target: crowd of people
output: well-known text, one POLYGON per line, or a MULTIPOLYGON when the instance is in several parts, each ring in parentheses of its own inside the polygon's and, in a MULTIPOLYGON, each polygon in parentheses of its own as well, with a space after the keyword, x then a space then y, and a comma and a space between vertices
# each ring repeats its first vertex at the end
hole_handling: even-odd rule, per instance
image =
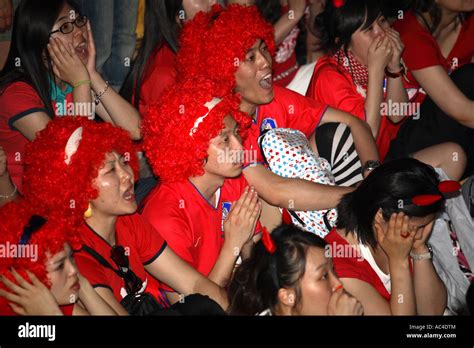
POLYGON ((474 130, 474 3, 460 0, 411 0, 394 3, 382 0, 115 0, 103 1, 43 0, 0 0, 0 31, 11 31, 0 78, 0 315, 474 315, 474 130), (144 35, 135 48, 136 22, 144 21, 144 35))

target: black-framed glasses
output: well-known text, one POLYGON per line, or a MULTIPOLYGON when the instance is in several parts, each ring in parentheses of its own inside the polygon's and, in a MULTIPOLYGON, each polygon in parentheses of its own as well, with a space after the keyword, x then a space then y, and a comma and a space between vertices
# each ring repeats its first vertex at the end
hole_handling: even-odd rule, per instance
POLYGON ((111 259, 116 263, 119 268, 119 273, 121 271, 122 277, 125 281, 126 289, 128 294, 136 294, 141 290, 143 283, 137 275, 130 269, 129 260, 124 247, 119 245, 115 245, 111 250, 111 259))
POLYGON ((74 21, 66 22, 61 25, 59 29, 52 32, 48 35, 51 35, 55 33, 60 32, 63 34, 68 34, 74 31, 74 26, 80 28, 87 24, 88 19, 86 16, 82 15, 83 16, 78 16, 74 21))

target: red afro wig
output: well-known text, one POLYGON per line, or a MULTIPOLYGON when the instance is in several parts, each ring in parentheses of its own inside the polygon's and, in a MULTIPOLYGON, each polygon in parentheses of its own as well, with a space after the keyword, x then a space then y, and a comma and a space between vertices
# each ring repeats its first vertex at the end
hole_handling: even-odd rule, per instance
MULTIPOLYGON (((49 287, 51 286, 47 276, 46 263, 48 259, 48 252, 51 256, 63 250, 66 243, 74 250, 79 249, 81 244, 79 226, 65 216, 57 214, 46 216, 38 213, 37 209, 24 199, 8 204, 0 209, 0 252, 0 274, 6 277, 15 283, 15 279, 8 273, 11 266, 26 279, 28 279, 25 269, 31 272, 41 281, 49 287)), ((0 296, 0 315, 14 315, 5 298, 0 296)), ((0 288, 9 291, 1 282, 0 288)))
POLYGON ((200 12, 191 20, 185 24, 180 37, 180 49, 177 56, 178 79, 203 75, 207 78, 223 84, 232 91, 235 87, 235 73, 239 66, 239 62, 243 60, 248 50, 255 44, 256 40, 263 39, 273 57, 275 51, 274 32, 273 26, 264 20, 256 6, 244 6, 236 4, 231 4, 225 10, 219 5, 214 5, 209 13, 200 12))
POLYGON ((193 176, 200 176, 204 174, 203 164, 208 155, 208 149, 210 140, 218 136, 222 129, 225 116, 231 115, 239 126, 240 136, 245 139, 247 131, 251 124, 251 120, 249 116, 239 110, 239 99, 231 94, 226 95, 212 108, 208 103, 214 100, 216 95, 223 95, 222 91, 218 91, 212 81, 197 78, 191 78, 174 85, 164 92, 156 104, 151 105, 144 117, 142 124, 143 140, 143 148, 155 174, 164 182, 182 182, 193 176))
POLYGON ((97 198, 98 192, 93 183, 104 160, 107 153, 115 151, 121 155, 127 156, 134 171, 136 178, 138 165, 134 146, 127 132, 108 123, 98 123, 83 117, 64 117, 55 119, 48 124, 46 128, 37 134, 37 138, 27 145, 25 156, 24 187, 23 193, 32 203, 44 208, 45 212, 54 211, 59 211, 81 219, 91 200, 97 198), (73 153, 68 164, 66 162, 66 146, 70 141, 71 135, 82 127, 82 136, 78 144, 77 151, 73 153))

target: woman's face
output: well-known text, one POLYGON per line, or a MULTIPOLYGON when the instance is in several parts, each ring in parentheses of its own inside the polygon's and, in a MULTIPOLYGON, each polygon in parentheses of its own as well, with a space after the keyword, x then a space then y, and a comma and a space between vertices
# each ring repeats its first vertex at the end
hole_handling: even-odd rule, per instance
POLYGON ((301 295, 301 299, 295 308, 295 315, 328 315, 328 305, 334 289, 342 284, 334 272, 331 259, 326 257, 324 253, 324 249, 316 247, 311 247, 307 250, 305 272, 300 282, 301 295))
POLYGON ((357 31, 353 33, 350 44, 349 45, 349 49, 360 63, 368 67, 368 56, 369 48, 374 41, 380 36, 385 35, 385 31, 389 26, 389 24, 383 16, 379 16, 367 29, 362 30, 362 28, 357 29, 357 31))
MULTIPOLYGON (((83 63, 87 65, 88 57, 88 37, 87 26, 85 25, 79 28, 75 25, 73 25, 74 30, 68 34, 64 34, 61 32, 57 32, 51 35, 51 37, 58 38, 68 47, 69 42, 75 50, 75 52, 83 63)), ((80 16, 71 6, 66 3, 57 18, 51 30, 53 32, 60 29, 62 25, 68 22, 73 22, 80 16)))
POLYGON ((80 287, 79 283, 78 272, 72 256, 72 251, 66 243, 64 249, 52 256, 50 256, 46 262, 46 267, 48 278, 51 282, 51 286, 50 290, 59 305, 68 305, 74 303, 78 300, 80 287))
POLYGON ((183 0, 182 5, 183 3, 183 8, 185 12, 186 18, 186 20, 190 20, 193 19, 196 14, 201 11, 205 12, 209 12, 211 8, 217 1, 218 0, 183 0))
POLYGON ((233 117, 229 115, 224 118, 224 127, 220 134, 211 140, 208 150, 208 156, 207 161, 204 167, 206 174, 214 175, 225 178, 229 178, 236 177, 241 174, 243 163, 243 150, 240 136, 238 126, 233 117))
POLYGON ((272 74, 272 58, 264 41, 258 38, 255 43, 246 53, 245 59, 239 62, 239 66, 235 74, 236 83, 236 87, 235 91, 242 96, 242 102, 254 106, 266 104, 270 103, 274 98, 272 74))
POLYGON ((99 197, 90 202, 93 215, 106 216, 118 216, 132 214, 137 210, 137 206, 134 194, 134 174, 132 169, 128 163, 131 155, 128 153, 121 155, 114 151, 106 154, 104 162, 94 183, 99 192, 99 197))

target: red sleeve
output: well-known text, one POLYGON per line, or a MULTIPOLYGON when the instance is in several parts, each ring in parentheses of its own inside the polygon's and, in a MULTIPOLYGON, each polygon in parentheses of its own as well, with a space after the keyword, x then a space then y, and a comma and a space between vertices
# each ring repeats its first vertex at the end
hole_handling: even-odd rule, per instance
POLYGON ((317 100, 332 107, 349 113, 363 120, 366 120, 365 107, 365 99, 355 90, 353 82, 347 78, 344 74, 335 67, 328 65, 318 70, 313 79, 307 92, 307 96, 312 99, 317 100))
POLYGON ((136 214, 130 219, 133 219, 134 227, 134 235, 138 252, 139 252, 141 261, 145 265, 151 264, 153 262, 159 257, 166 247, 166 242, 163 238, 149 222, 145 220, 142 216, 136 214))
POLYGON ((185 261, 191 265, 196 269, 197 267, 194 260, 194 256, 192 252, 193 246, 192 238, 190 234, 192 230, 187 221, 184 215, 185 209, 180 208, 178 202, 172 202, 166 203, 161 201, 162 196, 155 195, 154 197, 150 197, 150 199, 143 210, 143 216, 149 223, 166 241, 169 247, 179 256, 185 261))
POLYGON ((109 283, 108 277, 104 271, 104 267, 97 262, 92 256, 87 253, 83 251, 79 251, 74 253, 74 259, 81 275, 87 279, 93 287, 103 287, 113 290, 109 283))
POLYGON ((281 105, 282 111, 286 117, 286 123, 283 127, 290 128, 302 131, 308 138, 311 135, 319 124, 328 106, 318 101, 310 99, 286 88, 281 88, 275 87, 275 100, 281 105))
POLYGON ((5 117, 8 124, 11 129, 15 129, 13 124, 20 119, 30 114, 37 112, 47 112, 42 101, 34 89, 26 83, 22 82, 16 82, 6 88, 2 95, 0 97, 2 110, 0 114, 5 117))

